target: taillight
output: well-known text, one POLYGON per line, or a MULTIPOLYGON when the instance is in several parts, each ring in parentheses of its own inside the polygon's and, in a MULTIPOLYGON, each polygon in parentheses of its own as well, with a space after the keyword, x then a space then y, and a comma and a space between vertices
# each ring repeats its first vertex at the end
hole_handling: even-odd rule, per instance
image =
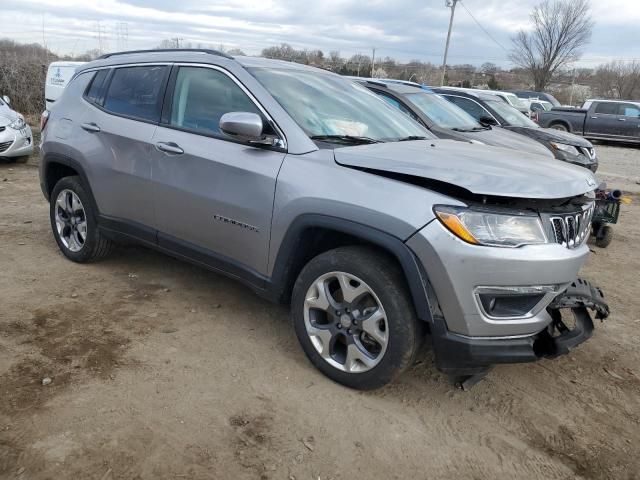
POLYGON ((49 116, 49 112, 50 111, 46 110, 41 114, 40 124, 40 128, 41 132, 44 131, 45 128, 47 124, 49 116))

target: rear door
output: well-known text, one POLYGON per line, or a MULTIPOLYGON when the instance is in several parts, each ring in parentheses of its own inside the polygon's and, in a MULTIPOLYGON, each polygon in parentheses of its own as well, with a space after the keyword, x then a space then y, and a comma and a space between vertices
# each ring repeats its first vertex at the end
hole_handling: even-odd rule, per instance
POLYGON ((594 102, 587 115, 585 126, 585 136, 591 135, 595 136, 618 137, 623 135, 623 128, 622 122, 618 120, 618 104, 613 102, 594 102))
POLYGON ((629 103, 621 103, 617 105, 619 109, 618 114, 618 120, 621 130, 621 135, 630 140, 640 140, 640 107, 637 105, 629 103))
POLYGON ((155 223, 151 183, 151 164, 152 138, 159 122, 164 93, 169 71, 169 65, 120 66, 109 72, 97 73, 84 98, 91 105, 82 121, 83 138, 81 144, 86 161, 90 166, 92 178, 98 179, 93 182, 92 188, 102 215, 129 224, 139 234, 148 233, 148 240, 155 241, 155 234, 151 229, 155 223))
POLYGON ((224 69, 213 66, 175 65, 172 72, 163 113, 163 123, 153 135, 154 148, 151 155, 153 166, 154 202, 159 228, 158 241, 160 245, 241 277, 266 273, 271 221, 277 175, 285 155, 283 148, 259 147, 233 140, 221 133, 218 123, 223 114, 230 112, 251 112, 262 116, 266 125, 269 121, 265 111, 240 83, 224 69))

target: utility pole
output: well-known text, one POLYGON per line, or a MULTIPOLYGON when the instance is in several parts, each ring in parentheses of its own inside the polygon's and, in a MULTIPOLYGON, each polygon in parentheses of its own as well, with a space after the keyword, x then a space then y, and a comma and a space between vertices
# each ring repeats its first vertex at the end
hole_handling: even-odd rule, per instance
POLYGON ((371 77, 374 78, 375 74, 375 53, 376 49, 374 46, 372 49, 372 62, 371 73, 371 77))
POLYGON ((444 86, 446 71, 447 60, 451 34, 455 11, 456 5, 459 0, 445 0, 445 6, 451 8, 451 13, 448 31, 445 49, 443 63, 441 83, 441 86, 444 86))
POLYGON ((184 39, 182 38, 176 37, 171 39, 174 41, 175 47, 176 49, 180 49, 180 42, 184 39))
POLYGON ((576 77, 576 70, 574 67, 573 72, 572 81, 570 89, 570 94, 569 105, 573 105, 574 88, 576 77))

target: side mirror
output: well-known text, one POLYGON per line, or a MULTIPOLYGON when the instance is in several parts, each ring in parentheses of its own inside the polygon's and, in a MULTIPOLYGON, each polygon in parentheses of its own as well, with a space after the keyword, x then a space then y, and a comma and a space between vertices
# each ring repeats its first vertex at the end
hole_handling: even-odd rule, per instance
POLYGON ((5 94, 2 98, 7 105, 9 105, 11 102, 10 98, 6 95, 5 94))
POLYGON ((266 137, 263 133, 264 127, 262 118, 258 114, 247 112, 229 112, 222 116, 219 123, 220 130, 225 134, 238 140, 253 143, 265 145, 274 145, 274 139, 266 137))
POLYGON ((497 126, 498 122, 492 117, 488 116, 484 116, 480 117, 479 122, 484 126, 497 126))

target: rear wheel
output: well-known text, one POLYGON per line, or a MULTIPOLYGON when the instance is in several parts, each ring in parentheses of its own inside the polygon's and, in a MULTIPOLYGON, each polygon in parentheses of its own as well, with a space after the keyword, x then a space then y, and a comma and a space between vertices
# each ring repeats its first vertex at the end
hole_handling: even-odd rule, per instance
POLYGON ((63 254, 72 261, 83 263, 100 259, 107 256, 113 249, 113 243, 102 235, 97 227, 97 213, 93 207, 94 203, 92 198, 78 176, 65 177, 58 181, 52 192, 50 202, 50 217, 53 234, 58 245, 63 254))
POLYGON ((553 129, 561 131, 568 132, 569 130, 569 129, 565 124, 561 123, 555 123, 550 125, 550 128, 553 129))
POLYGON ((292 299, 292 318, 297 336, 306 354, 313 364, 328 377, 346 386, 364 390, 378 388, 392 381, 411 364, 420 344, 421 330, 410 299, 401 270, 394 261, 377 251, 361 247, 343 247, 324 253, 310 261, 301 272, 295 284, 292 299))

